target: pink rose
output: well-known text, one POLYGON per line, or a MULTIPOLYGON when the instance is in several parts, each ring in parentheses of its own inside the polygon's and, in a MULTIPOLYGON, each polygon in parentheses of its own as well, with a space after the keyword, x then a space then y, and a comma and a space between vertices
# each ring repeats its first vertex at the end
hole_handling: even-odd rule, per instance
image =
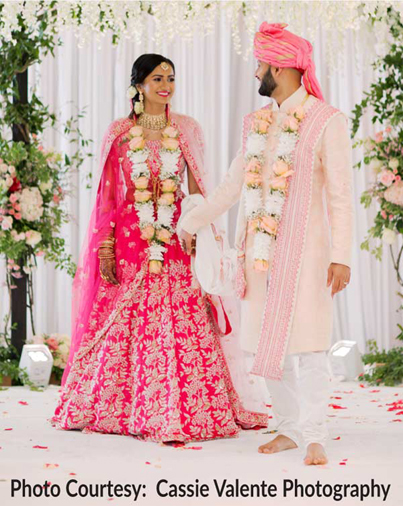
POLYGON ((164 138, 172 138, 174 139, 178 137, 178 132, 174 127, 170 126, 166 127, 162 133, 164 138))
POLYGON ((175 201, 175 197, 173 193, 169 192, 165 193, 164 192, 158 200, 158 204, 161 205, 172 205, 174 202, 175 201))
POLYGON ((12 204, 14 204, 18 201, 19 195, 15 193, 11 194, 13 195, 10 195, 9 199, 12 204))
POLYGON ((400 175, 396 175, 395 179, 395 183, 401 181, 401 179, 402 179, 400 175))
POLYGON ((261 174, 250 172, 246 172, 245 175, 245 182, 247 186, 257 186, 262 184, 262 178, 261 174))
POLYGON ((41 250, 37 252, 36 251, 36 256, 40 257, 45 255, 45 252, 41 250))
POLYGON ((265 260, 255 260, 254 263, 254 268, 256 271, 263 272, 267 271, 269 267, 269 263, 265 260))
POLYGON ((129 143, 129 149, 133 151, 140 150, 144 149, 145 143, 145 142, 144 138, 140 137, 134 137, 129 143))
POLYGON ((15 214, 15 219, 20 220, 22 219, 22 214, 18 212, 18 213, 15 214))
POLYGON ((167 230, 165 229, 161 229, 157 231, 157 238, 158 240, 167 244, 171 243, 170 242, 171 237, 171 233, 167 230))
POLYGON ((264 121, 268 123, 271 123, 272 121, 272 111, 269 109, 262 109, 258 111, 254 114, 254 115, 256 119, 264 121))
POLYGON ((151 240, 154 236, 155 231, 153 226, 152 225, 148 225, 141 230, 141 238, 145 240, 151 240))
POLYGON ((246 171, 249 172, 253 173, 257 173, 261 171, 261 165, 257 159, 256 158, 252 158, 249 162, 246 167, 246 171))
POLYGON ((134 126, 129 130, 129 134, 133 137, 142 137, 143 135, 143 128, 140 126, 134 126))
POLYGON ((380 213, 383 219, 387 219, 387 213, 383 210, 382 209, 381 213, 380 213))
POLYGON ((7 216, 3 218, 1 225, 2 230, 6 231, 11 229, 13 224, 13 219, 11 216, 7 216))
POLYGON ((21 211, 21 205, 19 204, 15 204, 14 207, 15 210, 17 211, 21 211))
POLYGON ((56 338, 52 337, 49 337, 46 341, 46 343, 48 346, 52 351, 56 351, 59 347, 59 344, 56 338))
POLYGON ((151 260, 149 263, 149 272, 153 274, 160 274, 162 271, 162 262, 157 260, 151 260))
POLYGON ((396 177, 391 170, 383 169, 380 173, 378 177, 379 182, 380 182, 387 187, 388 187, 392 184, 396 177))
POLYGON ((177 188, 177 186, 175 182, 171 179, 167 179, 163 181, 162 180, 161 187, 162 192, 175 192, 177 188))
POLYGON ((175 139, 171 138, 164 138, 162 141, 162 146, 166 149, 172 151, 178 149, 179 145, 179 141, 175 139))
POLYGON ((286 190, 288 185, 287 180, 286 178, 282 177, 278 177, 269 181, 269 184, 272 189, 279 190, 286 190))
POLYGON ((283 129, 285 130, 289 130, 293 132, 297 131, 299 127, 299 125, 298 121, 295 117, 291 117, 289 116, 285 118, 283 122, 283 129))
POLYGON ((135 179, 134 184, 136 188, 136 189, 143 190, 147 189, 149 183, 149 179, 147 177, 143 176, 139 177, 140 178, 135 179))
POLYGON ((269 127, 269 123, 265 121, 261 120, 255 119, 254 123, 253 128, 255 132, 263 134, 267 133, 269 127))
POLYGON ((289 165, 285 162, 281 160, 278 160, 278 161, 274 163, 273 168, 274 173, 278 176, 281 176, 286 173, 289 169, 289 165))
POLYGON ((60 202, 60 198, 59 195, 55 194, 53 196, 53 202, 57 204, 61 203, 60 202))
POLYGON ((147 202, 152 198, 152 194, 150 191, 146 190, 142 191, 138 190, 136 190, 134 194, 135 202, 142 203, 147 202))
POLYGON ((275 219, 271 216, 265 216, 261 218, 260 222, 260 226, 263 230, 272 235, 276 235, 278 225, 275 219))

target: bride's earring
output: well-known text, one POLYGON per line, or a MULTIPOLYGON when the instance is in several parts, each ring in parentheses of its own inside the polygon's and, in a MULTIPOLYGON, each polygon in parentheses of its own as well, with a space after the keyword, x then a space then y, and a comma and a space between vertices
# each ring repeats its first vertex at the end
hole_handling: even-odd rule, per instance
POLYGON ((140 90, 139 95, 139 101, 136 101, 134 106, 135 114, 138 115, 142 114, 144 111, 144 97, 142 92, 140 90))

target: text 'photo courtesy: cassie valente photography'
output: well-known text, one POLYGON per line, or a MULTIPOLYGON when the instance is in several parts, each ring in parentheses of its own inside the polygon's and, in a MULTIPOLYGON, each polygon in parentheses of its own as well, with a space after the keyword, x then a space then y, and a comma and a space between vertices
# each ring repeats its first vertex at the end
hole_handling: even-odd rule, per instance
POLYGON ((403 1, 274 0, 270 1, 15 1, 0 1, 0 485, 1 506, 120 504, 243 505, 403 505, 403 485, 400 474, 403 445, 403 270, 403 1))

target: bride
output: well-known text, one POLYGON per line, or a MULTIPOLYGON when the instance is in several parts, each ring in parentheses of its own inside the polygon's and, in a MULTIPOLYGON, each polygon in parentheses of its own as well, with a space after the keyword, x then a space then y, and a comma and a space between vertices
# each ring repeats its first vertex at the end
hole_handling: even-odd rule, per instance
POLYGON ((171 60, 156 54, 143 54, 133 64, 129 93, 133 108, 129 118, 117 120, 111 124, 104 138, 101 157, 101 174, 96 201, 73 286, 73 341, 68 364, 63 377, 62 393, 52 421, 57 428, 132 435, 159 442, 202 440, 235 436, 241 429, 267 426, 266 414, 246 410, 234 386, 221 342, 224 335, 232 331, 222 300, 204 295, 192 276, 191 258, 183 251, 176 234, 176 227, 181 211, 183 179, 187 175, 189 193, 205 193, 205 175, 203 167, 203 136, 199 124, 190 117, 170 112, 169 103, 175 91, 175 67, 171 60))

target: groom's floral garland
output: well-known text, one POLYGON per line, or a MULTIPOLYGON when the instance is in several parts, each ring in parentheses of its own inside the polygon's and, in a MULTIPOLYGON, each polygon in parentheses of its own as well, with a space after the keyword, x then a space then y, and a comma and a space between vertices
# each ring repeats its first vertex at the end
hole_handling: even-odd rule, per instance
POLYGON ((141 232, 141 238, 148 241, 149 263, 149 269, 151 273, 157 274, 161 273, 165 253, 167 249, 165 245, 169 243, 174 232, 173 221, 175 209, 176 191, 180 181, 178 164, 180 152, 177 130, 169 125, 162 132, 162 146, 159 153, 162 164, 158 176, 153 175, 148 163, 149 151, 146 145, 142 126, 135 126, 129 130, 129 149, 126 154, 132 163, 131 177, 136 189, 134 196, 135 202, 135 209, 139 218, 139 224, 141 232), (153 191, 148 191, 150 180, 153 180, 153 191))
POLYGON ((246 164, 245 173, 245 205, 249 231, 255 233, 253 250, 254 268, 259 271, 267 271, 269 267, 270 248, 272 241, 276 239, 278 228, 282 215, 283 206, 288 193, 289 178, 293 173, 292 166, 294 153, 299 136, 298 132, 300 124, 304 117, 304 110, 302 106, 289 111, 281 126, 281 132, 279 137, 276 155, 272 168, 274 176, 269 180, 269 192, 264 200, 263 195, 263 188, 262 169, 265 163, 265 157, 264 152, 266 147, 269 127, 273 120, 272 110, 268 109, 259 110, 254 115, 252 126, 247 139, 245 159, 246 164))

